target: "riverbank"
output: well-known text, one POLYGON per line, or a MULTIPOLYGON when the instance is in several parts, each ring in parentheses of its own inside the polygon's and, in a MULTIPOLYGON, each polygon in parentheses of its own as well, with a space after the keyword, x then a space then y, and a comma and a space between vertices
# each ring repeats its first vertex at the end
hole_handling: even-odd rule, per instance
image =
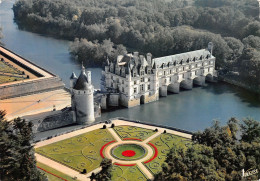
POLYGON ((218 76, 218 80, 229 84, 232 85, 237 86, 241 88, 245 89, 253 93, 259 94, 258 95, 260 100, 260 85, 258 89, 255 88, 255 86, 250 86, 242 82, 228 77, 222 76, 218 76))

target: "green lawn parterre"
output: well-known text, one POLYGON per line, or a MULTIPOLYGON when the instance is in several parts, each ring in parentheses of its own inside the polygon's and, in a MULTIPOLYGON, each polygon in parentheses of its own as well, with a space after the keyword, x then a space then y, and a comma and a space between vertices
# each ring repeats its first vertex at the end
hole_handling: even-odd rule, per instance
POLYGON ((108 130, 104 129, 99 129, 83 134, 64 140, 48 145, 42 147, 36 148, 36 152, 42 155, 52 159, 72 168, 80 172, 86 169, 87 173, 99 167, 102 160, 102 158, 99 153, 102 146, 110 141, 114 140, 113 136, 109 132, 108 130))
POLYGON ((117 134, 118 134, 121 139, 128 138, 134 138, 144 140, 148 138, 154 134, 157 133, 153 130, 148 129, 132 126, 115 126, 114 129, 117 134))
MULTIPOLYGON (((95 169, 99 167, 103 157, 100 156, 100 149, 107 143, 116 139, 112 136, 107 129, 98 129, 90 132, 86 133, 64 140, 48 145, 41 147, 37 148, 36 152, 72 168, 80 172, 86 169, 88 173, 95 169)), ((163 133, 158 136, 150 141, 158 150, 158 155, 155 159, 148 163, 144 164, 151 172, 152 174, 156 174, 161 171, 161 164, 165 161, 167 153, 169 153, 169 150, 175 146, 178 147, 182 147, 185 149, 192 144, 191 140, 182 137, 167 133, 163 133)), ((113 165, 112 174, 112 181, 126 181, 147 180, 146 176, 142 172, 137 166, 121 166, 113 165)), ((113 128, 122 139, 127 138, 134 138, 144 140, 156 133, 155 131, 143 128, 131 126, 117 126, 113 128)), ((134 150, 133 148, 127 147, 123 149, 130 150, 134 150)), ((122 155, 119 148, 119 155, 122 155)))
POLYGON ((15 68, 13 67, 10 66, 12 65, 8 65, 4 62, 0 61, 0 72, 10 73, 15 74, 21 74, 21 72, 15 68))
POLYGON ((191 140, 175 135, 167 133, 163 133, 152 140, 149 142, 155 145, 158 150, 158 155, 155 159, 150 162, 145 164, 146 167, 154 174, 156 174, 160 172, 162 163, 165 161, 166 157, 170 150, 172 148, 175 146, 186 149, 192 143, 191 140))
POLYGON ((138 145, 134 144, 121 144, 123 145, 119 145, 111 150, 111 155, 112 155, 117 159, 125 160, 130 161, 142 158, 147 154, 147 150, 144 148, 138 145), (135 155, 131 157, 126 157, 122 155, 122 152, 127 150, 133 150, 135 153, 135 155))
POLYGON ((117 181, 146 181, 147 179, 146 177, 139 168, 138 166, 130 166, 132 167, 121 166, 113 165, 112 170, 112 179, 110 180, 117 181))
POLYGON ((46 165, 39 162, 37 162, 37 166, 47 171, 52 173, 52 174, 50 174, 40 169, 39 170, 40 172, 46 176, 47 176, 48 180, 49 181, 61 181, 61 179, 52 175, 53 173, 54 174, 60 177, 69 181, 77 181, 77 179, 75 179, 61 172, 57 171, 57 170, 50 167, 46 165))

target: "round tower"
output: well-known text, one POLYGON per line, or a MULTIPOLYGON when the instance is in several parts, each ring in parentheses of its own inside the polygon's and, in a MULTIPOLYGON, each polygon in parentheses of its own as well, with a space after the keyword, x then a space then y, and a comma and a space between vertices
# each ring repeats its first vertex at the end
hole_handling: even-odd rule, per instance
POLYGON ((91 123, 95 121, 94 112, 94 97, 93 99, 94 88, 92 84, 91 83, 91 72, 88 71, 86 75, 84 66, 82 64, 82 69, 80 74, 78 78, 74 81, 71 81, 72 89, 72 102, 73 100, 72 107, 73 111, 74 109, 75 115, 76 123, 81 124, 87 124, 91 123))

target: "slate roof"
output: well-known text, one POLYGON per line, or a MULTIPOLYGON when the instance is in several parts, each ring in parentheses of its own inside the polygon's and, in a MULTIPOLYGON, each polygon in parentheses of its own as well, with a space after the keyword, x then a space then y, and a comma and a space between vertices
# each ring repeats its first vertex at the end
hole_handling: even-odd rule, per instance
POLYGON ((201 56, 206 57, 206 56, 211 54, 210 53, 207 49, 202 49, 200 50, 199 50, 178 54, 162 57, 156 58, 152 60, 154 60, 156 65, 160 67, 164 64, 168 65, 168 63, 172 63, 176 62, 177 63, 181 61, 182 59, 185 63, 189 58, 191 60, 195 58, 198 58, 198 60, 201 56))
POLYGON ((87 76, 85 72, 86 71, 81 71, 81 73, 74 86, 73 89, 80 90, 86 90, 91 89, 91 84, 89 84, 87 76))

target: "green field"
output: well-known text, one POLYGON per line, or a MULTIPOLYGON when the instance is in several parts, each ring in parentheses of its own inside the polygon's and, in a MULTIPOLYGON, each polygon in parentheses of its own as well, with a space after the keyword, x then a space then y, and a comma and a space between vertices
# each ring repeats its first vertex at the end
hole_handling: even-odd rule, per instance
POLYGON ((153 135, 156 132, 153 130, 148 129, 132 126, 118 126, 114 127, 114 129, 121 139, 128 138, 134 138, 144 140, 153 135))
POLYGON ((165 134, 161 134, 149 142, 153 144, 154 144, 158 150, 158 155, 154 160, 144 165, 154 174, 156 174, 160 172, 162 163, 165 161, 166 157, 170 150, 172 148, 175 146, 179 148, 181 148, 179 147, 185 148, 191 144, 191 140, 177 136, 172 134, 167 133, 165 134))
POLYGON ((147 179, 146 177, 140 170, 137 166, 125 167, 127 166, 118 166, 114 165, 112 169, 112 179, 110 180, 117 181, 146 181, 147 179))
MULTIPOLYGON (((52 168, 46 165, 39 162, 37 162, 37 166, 56 175, 60 177, 69 181, 77 181, 77 179, 75 179, 67 175, 52 168)), ((39 169, 41 173, 45 175, 46 177, 47 175, 48 180, 51 181, 61 181, 61 179, 55 176, 44 171, 40 169, 39 169)))
POLYGON ((85 168, 87 171, 87 173, 99 167, 102 159, 99 152, 102 146, 110 141, 114 140, 113 136, 105 129, 98 129, 93 131, 80 135, 64 140, 48 145, 42 147, 36 148, 36 152, 72 168, 80 172, 82 172, 85 168))

